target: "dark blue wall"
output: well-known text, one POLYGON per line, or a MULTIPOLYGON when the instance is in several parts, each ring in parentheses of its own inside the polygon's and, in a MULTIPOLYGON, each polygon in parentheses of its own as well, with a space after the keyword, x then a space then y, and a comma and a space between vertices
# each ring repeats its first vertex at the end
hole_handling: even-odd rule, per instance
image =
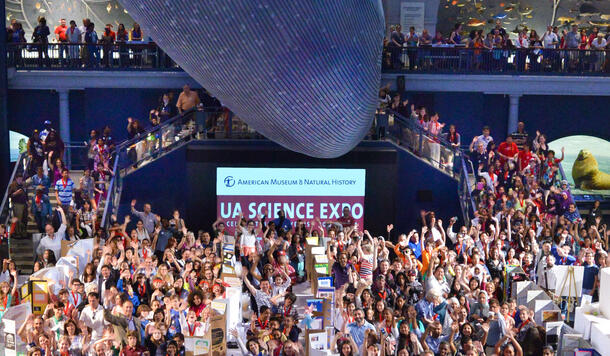
POLYGON ((480 93, 441 92, 435 93, 421 93, 407 92, 406 94, 409 101, 417 106, 423 105, 429 110, 433 110, 439 114, 440 121, 448 125, 453 124, 455 125, 462 138, 462 144, 469 144, 472 139, 475 135, 480 135, 482 127, 486 125, 490 127, 492 136, 497 140, 505 137, 507 130, 508 109, 509 103, 508 97, 503 95, 488 95, 480 93))
POLYGON ((86 89, 84 92, 84 105, 82 118, 77 126, 73 125, 71 134, 73 138, 87 137, 91 128, 100 128, 106 124, 112 128, 115 139, 122 140, 127 139, 127 134, 126 129, 128 116, 138 120, 142 123, 148 124, 149 111, 157 106, 160 97, 167 90, 155 89, 86 89))
MULTIPOLYGON (((186 170, 187 165, 186 158, 186 149, 183 147, 161 158, 154 162, 143 167, 126 177, 123 182, 123 192, 121 196, 121 203, 119 211, 119 219, 122 223, 124 215, 130 211, 130 203, 132 199, 138 199, 137 206, 137 210, 142 210, 142 204, 149 203, 152 205, 153 212, 163 217, 169 217, 173 214, 173 209, 178 209, 184 214, 189 199, 193 198, 190 194, 191 190, 188 185, 186 170)), ((195 222, 190 222, 191 226, 195 222)), ((215 204, 213 208, 215 211, 215 204)))
POLYGON ((457 190, 457 182, 409 153, 399 150, 397 163, 398 169, 397 187, 396 216, 394 224, 398 231, 405 232, 420 226, 420 210, 435 211, 436 215, 447 222, 449 218, 455 216, 459 217, 459 224, 463 222, 457 190), (423 191, 423 199, 417 192, 423 191), (432 196, 426 196, 430 191, 432 196))
POLYGON ((537 130, 546 133, 548 140, 554 140, 566 136, 581 134, 599 137, 607 140, 610 139, 610 105, 607 97, 585 96, 524 96, 520 98, 519 119, 525 122, 531 136, 537 130))
POLYGON ((9 130, 16 131, 25 135, 30 135, 34 129, 42 129, 44 120, 51 120, 55 128, 58 129, 59 106, 59 99, 57 93, 49 90, 8 90, 7 107, 8 109, 7 114, 9 130))
MULTIPOLYGON (((132 117, 139 120, 147 125, 149 111, 157 106, 159 98, 166 90, 156 89, 87 89, 85 90, 74 90, 70 92, 71 137, 73 141, 80 141, 87 138, 91 129, 101 129, 104 125, 108 125, 112 128, 114 137, 118 140, 126 140, 127 117, 132 117)), ((59 122, 58 94, 50 90, 9 90, 8 99, 8 113, 9 129, 28 135, 36 128, 41 129, 44 120, 50 120, 57 130, 59 122)))
MULTIPOLYGON (((524 96, 520 98, 519 119, 526 122, 526 128, 531 135, 537 130, 542 130, 551 139, 577 134, 593 135, 607 139, 610 135, 610 120, 605 119, 610 116, 610 108, 605 97, 562 96, 524 96)), ((90 129, 101 128, 105 123, 111 126, 115 138, 119 140, 126 138, 126 119, 131 116, 147 123, 149 110, 157 105, 158 99, 165 90, 153 89, 87 89, 70 92, 71 136, 74 141, 79 141, 87 137, 90 129)), ((455 124, 462 137, 462 144, 468 144, 473 136, 480 134, 482 126, 489 125, 493 136, 498 140, 503 140, 506 135, 509 99, 504 95, 489 95, 478 93, 420 93, 406 92, 407 98, 416 105, 423 105, 439 113, 442 123, 455 124)), ((9 90, 7 102, 9 129, 29 135, 33 129, 42 127, 42 122, 49 119, 57 127, 59 114, 57 93, 49 90, 9 90)))

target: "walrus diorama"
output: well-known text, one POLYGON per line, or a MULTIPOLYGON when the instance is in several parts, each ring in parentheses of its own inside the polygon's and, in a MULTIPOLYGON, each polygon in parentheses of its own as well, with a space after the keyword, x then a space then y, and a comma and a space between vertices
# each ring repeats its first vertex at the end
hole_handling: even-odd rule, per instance
POLYGON ((579 152, 578 156, 574 162, 572 169, 572 176, 575 183, 575 187, 586 190, 599 190, 610 189, 610 174, 600 171, 599 168, 598 163, 592 153, 584 149, 579 152))

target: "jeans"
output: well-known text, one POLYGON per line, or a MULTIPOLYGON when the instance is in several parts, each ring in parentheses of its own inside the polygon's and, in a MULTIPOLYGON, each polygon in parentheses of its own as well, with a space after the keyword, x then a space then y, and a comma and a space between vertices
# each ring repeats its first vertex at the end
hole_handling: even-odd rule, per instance
POLYGON ((88 60, 88 66, 92 67, 96 67, 99 66, 99 52, 96 46, 94 45, 89 45, 87 46, 88 60))
POLYGON ((48 44, 46 43, 39 43, 37 48, 38 50, 38 66, 41 67, 43 66, 43 56, 44 56, 46 60, 44 62, 45 66, 50 67, 50 61, 48 51, 48 44))
POLYGON ((69 52, 68 47, 67 45, 59 44, 58 46, 58 50, 59 60, 61 64, 63 64, 65 58, 69 58, 69 52))
POLYGON ((43 233, 48 220, 48 216, 42 213, 42 211, 34 211, 34 216, 39 232, 43 233))

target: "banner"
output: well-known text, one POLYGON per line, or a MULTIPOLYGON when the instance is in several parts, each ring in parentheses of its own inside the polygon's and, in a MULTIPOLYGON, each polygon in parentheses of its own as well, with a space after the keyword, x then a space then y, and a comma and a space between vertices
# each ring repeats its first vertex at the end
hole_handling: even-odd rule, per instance
POLYGON ((400 22, 402 29, 402 33, 407 34, 411 26, 415 27, 415 31, 418 35, 422 32, 424 28, 425 8, 425 2, 402 2, 401 5, 400 18, 400 22))
POLYGON ((218 167, 217 172, 217 213, 224 221, 228 232, 232 234, 239 221, 239 217, 242 213, 244 218, 256 220, 259 215, 267 214, 269 221, 278 218, 279 211, 284 211, 285 215, 294 225, 299 220, 304 220, 309 227, 314 218, 318 218, 322 221, 336 221, 342 216, 344 208, 348 208, 354 220, 362 227, 364 212, 365 178, 366 173, 365 169, 323 169, 291 168, 238 168, 218 167))

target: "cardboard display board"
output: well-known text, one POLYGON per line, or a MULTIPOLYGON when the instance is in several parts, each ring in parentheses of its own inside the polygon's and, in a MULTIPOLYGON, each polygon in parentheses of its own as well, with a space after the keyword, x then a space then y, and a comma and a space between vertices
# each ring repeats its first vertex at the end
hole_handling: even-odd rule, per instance
POLYGON ((216 315, 210 317, 210 328, 209 335, 211 356, 221 356, 226 354, 227 350, 227 344, 226 315, 216 315))
POLYGON ((20 290, 22 303, 25 301, 29 302, 30 308, 31 306, 30 312, 38 315, 42 315, 49 301, 48 291, 49 289, 47 280, 30 280, 22 286, 20 290))
POLYGON ((17 335, 17 331, 25 322, 29 314, 31 314, 31 307, 30 303, 22 301, 22 304, 8 308, 3 316, 2 321, 4 325, 4 338, 5 342, 4 349, 4 355, 9 356, 15 356, 27 353, 25 342, 17 335))
POLYGON ((210 349, 210 340, 206 338, 194 337, 185 337, 185 341, 184 344, 186 352, 186 356, 205 356, 209 355, 210 349))
MULTIPOLYGON (((610 267, 606 267, 601 270, 600 284, 599 291, 599 301, 606 301, 610 300, 610 267)), ((610 303, 600 303, 600 311, 606 318, 610 318, 610 303)))
POLYGON ((307 356, 311 355, 312 350, 326 350, 328 342, 328 338, 327 331, 323 329, 315 329, 317 330, 311 329, 313 330, 305 330, 305 350, 307 356))

